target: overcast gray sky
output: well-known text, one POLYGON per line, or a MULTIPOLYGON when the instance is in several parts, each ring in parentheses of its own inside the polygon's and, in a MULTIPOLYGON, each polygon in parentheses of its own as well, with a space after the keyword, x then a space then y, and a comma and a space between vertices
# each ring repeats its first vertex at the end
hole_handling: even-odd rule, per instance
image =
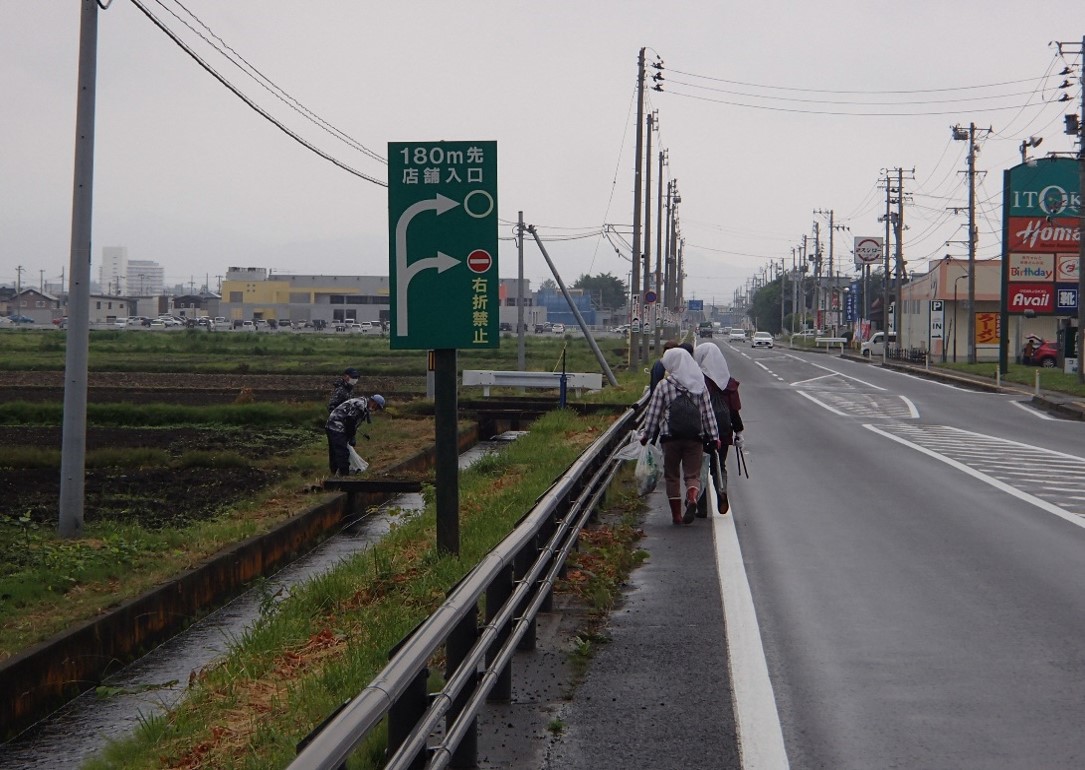
MULTIPOLYGON (((833 209, 838 226, 835 251, 847 266, 853 235, 881 235, 885 193, 877 186, 884 168, 907 168, 905 256, 916 270, 947 252, 964 255, 965 219, 948 209, 966 205, 965 142, 952 142, 950 126, 972 122, 987 129, 977 161, 981 259, 999 254, 1001 170, 1019 162, 1022 138, 1043 136, 1038 152, 1075 150, 1061 117, 1081 102, 1077 47, 1062 61, 1051 41, 1081 41, 1081 2, 1053 0, 1039 5, 994 1, 671 2, 359 2, 355 0, 139 0, 215 69, 297 133, 352 168, 384 182, 386 166, 290 109, 181 22, 230 47, 278 87, 355 142, 384 157, 387 141, 497 140, 499 160, 499 211, 507 237, 520 209, 545 238, 589 237, 551 242, 547 248, 567 282, 583 273, 628 275, 628 246, 596 235, 607 223, 627 232, 632 219, 636 57, 640 46, 664 60, 664 93, 649 92, 661 126, 653 148, 669 150, 668 175, 678 179, 687 261, 687 296, 725 302, 771 260, 791 262, 793 246, 833 209), (1070 105, 1057 103, 1064 65, 1074 65, 1070 105)), ((128 0, 116 0, 100 14, 92 277, 97 278, 102 246, 127 246, 129 257, 163 263, 168 282, 215 283, 228 266, 253 266, 294 273, 387 274, 387 189, 342 170, 293 141, 212 78, 128 0)), ((0 140, 0 284, 14 284, 19 265, 24 285, 56 280, 68 270, 80 1, 76 0, 0 0, 0 140)), ((525 274, 537 285, 549 273, 529 241, 525 274)), ((502 277, 516 276, 515 244, 505 239, 499 259, 502 277)))

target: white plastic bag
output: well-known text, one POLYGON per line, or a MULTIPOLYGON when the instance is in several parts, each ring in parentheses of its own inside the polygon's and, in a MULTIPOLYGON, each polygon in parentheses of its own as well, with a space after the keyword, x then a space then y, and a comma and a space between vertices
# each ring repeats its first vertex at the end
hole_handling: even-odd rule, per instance
POLYGON ((652 442, 642 446, 635 470, 635 478, 639 495, 644 496, 650 493, 655 489, 662 474, 663 455, 661 449, 657 443, 652 442))
POLYGON ((637 432, 631 429, 628 439, 628 443, 621 449, 615 455, 618 460, 635 460, 639 459, 641 452, 641 447, 639 446, 637 432))
POLYGON ((368 462, 360 457, 353 446, 348 446, 349 463, 350 473, 363 473, 368 467, 368 462))

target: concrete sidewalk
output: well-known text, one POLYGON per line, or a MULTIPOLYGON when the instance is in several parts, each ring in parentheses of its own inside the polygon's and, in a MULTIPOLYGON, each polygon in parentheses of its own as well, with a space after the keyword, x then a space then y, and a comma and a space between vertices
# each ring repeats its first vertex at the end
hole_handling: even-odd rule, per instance
POLYGON ((556 714, 563 728, 551 742, 542 766, 546 770, 626 770, 630 768, 740 768, 720 586, 717 573, 711 519, 699 519, 689 526, 673 526, 662 486, 649 496, 641 546, 650 554, 647 562, 633 572, 623 605, 611 615, 605 632, 610 642, 599 646, 583 682, 576 688, 573 700, 563 705, 556 714))

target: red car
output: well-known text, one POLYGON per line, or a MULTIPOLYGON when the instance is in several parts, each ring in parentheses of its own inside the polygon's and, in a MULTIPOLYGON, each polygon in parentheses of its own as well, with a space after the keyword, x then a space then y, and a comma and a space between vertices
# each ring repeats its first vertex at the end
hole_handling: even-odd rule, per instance
POLYGON ((1055 342, 1051 341, 1042 341, 1036 348, 1032 356, 1030 364, 1046 368, 1054 368, 1057 364, 1057 350, 1055 342))

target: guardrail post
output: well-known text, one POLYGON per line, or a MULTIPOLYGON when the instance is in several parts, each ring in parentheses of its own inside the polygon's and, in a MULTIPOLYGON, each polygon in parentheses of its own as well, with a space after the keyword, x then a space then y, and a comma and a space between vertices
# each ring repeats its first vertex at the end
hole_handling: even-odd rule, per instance
MULTIPOLYGON (((488 587, 486 593, 486 623, 491 625, 495 616, 508 601, 513 589, 513 567, 510 565, 502 569, 500 573, 488 587)), ((511 701, 512 685, 512 667, 511 662, 496 675, 495 684, 488 697, 489 701, 506 702, 511 701)), ((507 625, 497 630, 497 634, 494 642, 487 651, 487 664, 491 666, 498 650, 510 635, 510 629, 507 625)))
MULTIPOLYGON (((451 678, 459 668, 479 637, 477 602, 464 616, 446 640, 446 681, 451 678)), ((477 718, 472 720, 470 729, 463 733, 463 738, 450 760, 450 766, 454 768, 476 768, 478 763, 478 751, 477 718)), ((462 711, 475 688, 465 688, 452 703, 446 718, 446 729, 451 726, 462 711)))
MULTIPOLYGON (((518 553, 514 561, 514 574, 516 582, 522 581, 539 557, 538 537, 536 536, 518 553)), ((537 637, 537 620, 533 618, 518 643, 517 650, 535 650, 537 637)), ((521 603, 516 612, 517 619, 521 616, 531 601, 533 595, 538 589, 537 584, 534 589, 521 603)))
MULTIPOLYGON (((422 668, 402 697, 392 704, 388 713, 388 742, 387 755, 391 756, 409 738, 428 707, 428 688, 429 668, 422 668)), ((419 752, 413 759, 409 766, 410 770, 423 770, 427 759, 423 752, 419 752)))

